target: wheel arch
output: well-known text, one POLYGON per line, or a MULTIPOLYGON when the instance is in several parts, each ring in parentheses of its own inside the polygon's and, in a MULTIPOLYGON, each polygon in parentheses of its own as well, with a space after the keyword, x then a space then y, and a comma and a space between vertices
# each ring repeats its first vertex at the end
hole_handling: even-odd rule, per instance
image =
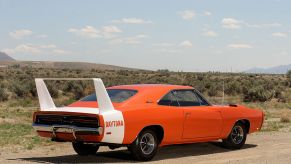
POLYGON ((250 121, 247 119, 239 119, 241 120, 237 120, 234 124, 234 125, 239 122, 245 125, 247 133, 249 133, 250 127, 250 121))
POLYGON ((149 125, 147 126, 146 126, 140 131, 136 137, 137 138, 140 133, 145 130, 149 130, 148 129, 152 130, 156 133, 158 140, 159 144, 161 143, 164 137, 164 128, 160 125, 149 125))

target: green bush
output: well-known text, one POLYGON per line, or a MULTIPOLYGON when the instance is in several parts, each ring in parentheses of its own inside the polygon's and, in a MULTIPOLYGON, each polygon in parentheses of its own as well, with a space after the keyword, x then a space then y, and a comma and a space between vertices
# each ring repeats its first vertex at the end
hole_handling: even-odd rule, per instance
POLYGON ((280 101, 284 102, 285 103, 290 103, 291 101, 291 89, 287 89, 286 91, 282 92, 282 94, 280 96, 280 101))
POLYGON ((25 89, 24 84, 18 83, 15 82, 13 86, 13 90, 15 94, 19 97, 25 98, 24 97, 26 96, 27 92, 26 87, 25 89))
POLYGON ((85 97, 84 92, 84 85, 85 87, 87 86, 82 84, 82 83, 74 81, 69 81, 67 84, 67 85, 65 89, 66 92, 70 92, 74 94, 76 96, 73 98, 78 99, 79 99, 83 97, 84 95, 85 97))
POLYGON ((266 90, 263 86, 258 86, 254 87, 248 90, 244 95, 244 101, 247 102, 264 102, 270 100, 271 100, 271 99, 274 95, 275 94, 270 91, 266 90))
POLYGON ((212 86, 211 84, 208 90, 208 95, 211 97, 219 95, 218 94, 218 87, 217 86, 212 84, 212 86))
POLYGON ((51 85, 47 85, 47 87, 49 91, 49 92, 53 98, 58 98, 59 96, 59 92, 57 88, 56 87, 56 86, 51 85))
POLYGON ((237 95, 241 93, 242 92, 242 88, 239 82, 235 81, 233 81, 225 85, 225 94, 235 96, 233 95, 237 95))
POLYGON ((4 88, 0 87, 0 101, 4 101, 8 100, 9 96, 8 98, 9 95, 6 88, 4 88))

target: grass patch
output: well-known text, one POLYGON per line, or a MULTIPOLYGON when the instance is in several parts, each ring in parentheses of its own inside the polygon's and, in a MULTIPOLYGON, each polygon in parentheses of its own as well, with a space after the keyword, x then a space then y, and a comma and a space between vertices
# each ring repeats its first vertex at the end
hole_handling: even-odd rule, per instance
POLYGON ((1 147, 11 145, 16 145, 28 150, 29 150, 33 149, 36 145, 47 144, 51 142, 48 139, 42 138, 41 138, 35 134, 34 130, 30 124, 19 124, 7 123, 3 123, 1 124, 0 125, 0 145, 1 147))
POLYGON ((285 127, 282 123, 275 121, 268 121, 270 122, 265 122, 261 130, 262 131, 279 131, 280 129, 285 127))
POLYGON ((32 119, 32 115, 33 113, 36 109, 32 107, 31 108, 15 107, 14 108, 10 107, 3 107, 1 108, 0 109, 0 118, 5 119, 12 119, 16 122, 23 123, 31 123, 32 119))
POLYGON ((35 106, 37 105, 37 101, 35 100, 30 99, 26 98, 27 99, 20 99, 8 101, 8 104, 6 104, 10 107, 30 107, 35 106))
POLYGON ((32 125, 24 124, 17 124, 7 123, 3 123, 1 124, 0 125, 0 146, 2 146, 12 144, 21 144, 24 142, 25 142, 26 137, 24 136, 31 134, 33 130, 31 126, 32 125))
POLYGON ((36 109, 32 107, 25 108, 23 107, 7 107, 7 104, 1 104, 0 111, 0 147, 14 146, 18 146, 24 149, 30 150, 32 149, 37 145, 41 145, 50 143, 49 139, 39 137, 35 132, 32 126, 31 127, 32 119, 32 115, 33 113, 36 109))

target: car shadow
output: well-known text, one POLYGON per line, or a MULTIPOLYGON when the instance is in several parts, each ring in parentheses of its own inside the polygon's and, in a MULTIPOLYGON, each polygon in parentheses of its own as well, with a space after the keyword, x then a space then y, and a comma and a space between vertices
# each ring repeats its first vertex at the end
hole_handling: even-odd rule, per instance
MULTIPOLYGON (((68 155, 49 157, 41 157, 23 158, 7 159, 9 160, 24 161, 28 162, 49 163, 122 163, 126 162, 135 163, 132 158, 131 154, 125 149, 121 150, 116 150, 105 152, 99 152, 95 155, 85 156, 72 155, 68 155)), ((220 142, 207 142, 209 143, 204 143, 186 144, 166 146, 159 149, 159 150, 153 161, 157 161, 175 158, 187 157, 192 156, 196 156, 226 152, 234 150, 231 150, 223 148, 220 142)), ((249 144, 245 144, 242 149, 246 149, 255 147, 258 145, 249 144)))

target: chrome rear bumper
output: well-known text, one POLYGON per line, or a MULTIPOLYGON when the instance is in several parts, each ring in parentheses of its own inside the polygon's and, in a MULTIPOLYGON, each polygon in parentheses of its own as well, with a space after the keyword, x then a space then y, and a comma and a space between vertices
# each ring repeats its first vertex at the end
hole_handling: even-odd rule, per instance
POLYGON ((103 128, 101 127, 96 128, 80 127, 68 125, 50 125, 36 124, 32 124, 33 128, 37 131, 51 132, 52 134, 52 138, 56 138, 56 133, 60 132, 61 133, 71 133, 74 137, 76 140, 77 138, 76 134, 91 135, 101 135, 103 131, 103 128))

